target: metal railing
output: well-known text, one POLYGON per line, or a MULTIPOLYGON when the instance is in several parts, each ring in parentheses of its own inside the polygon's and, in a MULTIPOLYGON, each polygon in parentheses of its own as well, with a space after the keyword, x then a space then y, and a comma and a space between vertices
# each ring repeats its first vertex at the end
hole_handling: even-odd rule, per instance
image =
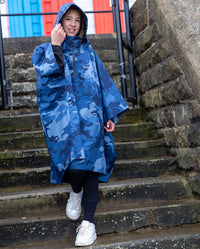
POLYGON ((8 108, 8 104, 7 89, 7 85, 5 69, 4 55, 3 44, 2 30, 1 26, 2 28, 1 21, 1 17, 0 19, 0 74, 1 72, 0 77, 1 88, 2 102, 3 108, 6 109, 8 108))
POLYGON ((134 61, 133 50, 131 42, 130 21, 129 12, 129 1, 127 0, 123 0, 124 6, 124 13, 126 32, 126 42, 122 39, 121 24, 119 2, 118 0, 112 0, 113 17, 114 23, 115 28, 114 28, 117 35, 117 39, 119 56, 119 62, 121 81, 122 94, 125 99, 129 102, 132 102, 135 107, 137 104, 136 81, 135 76, 134 61), (127 84, 125 68, 125 62, 124 57, 123 48, 127 49, 128 55, 128 62, 130 78, 130 96, 128 93, 127 88, 128 90, 127 84))
MULTIPOLYGON (((109 11, 85 11, 86 14, 101 13, 113 13, 114 29, 117 35, 117 40, 119 56, 119 62, 121 82, 122 94, 125 99, 126 100, 136 105, 137 101, 136 86, 135 78, 134 65, 133 51, 131 43, 130 27, 129 20, 129 0, 124 0, 124 10, 119 10, 119 0, 112 0, 112 11, 108 10, 109 11), (128 52, 128 59, 130 78, 130 95, 128 95, 127 86, 124 57, 123 48, 126 48, 128 52), (125 23, 126 31, 126 43, 122 38, 120 12, 124 12, 125 23)), ((8 103, 7 90, 13 89, 12 87, 8 88, 5 71, 4 55, 3 44, 2 30, 1 21, 1 17, 10 16, 23 16, 46 15, 57 15, 59 12, 47 12, 43 13, 29 13, 7 14, 0 14, 0 71, 1 75, 0 76, 2 103, 4 109, 8 109, 8 103)), ((0 3, 4 3, 4 1, 0 0, 0 3)), ((9 82, 9 87, 11 84, 9 82)))

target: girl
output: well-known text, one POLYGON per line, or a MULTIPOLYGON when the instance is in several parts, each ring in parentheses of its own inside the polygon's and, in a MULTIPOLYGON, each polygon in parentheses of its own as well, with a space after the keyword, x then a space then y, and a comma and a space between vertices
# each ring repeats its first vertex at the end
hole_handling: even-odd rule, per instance
POLYGON ((94 218, 98 197, 98 182, 107 182, 112 172, 116 156, 112 134, 119 117, 128 107, 105 68, 88 41, 86 34, 88 22, 85 14, 75 3, 64 4, 61 8, 60 8, 54 28, 51 33, 51 43, 42 44, 36 48, 32 57, 33 64, 37 72, 37 97, 40 114, 47 145, 51 160, 51 183, 58 184, 65 182, 69 182, 71 186, 70 196, 66 206, 66 214, 71 220, 76 220, 80 217, 82 197, 83 197, 84 214, 82 224, 78 227, 75 246, 87 246, 92 244, 96 239, 96 234, 94 222, 94 218))

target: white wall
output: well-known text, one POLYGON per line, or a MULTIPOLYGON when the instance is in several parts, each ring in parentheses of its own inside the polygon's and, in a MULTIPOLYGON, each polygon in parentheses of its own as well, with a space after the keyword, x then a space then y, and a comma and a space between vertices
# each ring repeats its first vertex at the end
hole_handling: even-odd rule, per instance
POLYGON ((135 0, 129 0, 129 6, 131 9, 132 5, 137 1, 135 0))
MULTIPOLYGON (((10 37, 9 28, 9 22, 8 17, 1 17, 2 31, 3 36, 4 38, 6 37, 10 37)), ((0 10, 2 14, 8 13, 7 9, 7 5, 6 2, 7 2, 6 0, 4 4, 0 4, 0 10)))
MULTIPOLYGON (((79 6, 83 11, 93 11, 93 0, 73 0, 73 2, 79 6)), ((87 34, 93 34, 95 33, 95 29, 94 14, 86 14, 88 18, 88 27, 87 34)))

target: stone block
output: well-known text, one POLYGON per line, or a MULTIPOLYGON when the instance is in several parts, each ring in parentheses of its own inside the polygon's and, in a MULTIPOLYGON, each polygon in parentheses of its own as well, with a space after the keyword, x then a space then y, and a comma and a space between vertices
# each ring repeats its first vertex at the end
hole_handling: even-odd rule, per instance
POLYGON ((142 95, 142 106, 144 106, 146 108, 154 108, 159 106, 160 104, 158 90, 156 87, 156 89, 152 89, 146 92, 142 95))
POLYGON ((36 93, 36 83, 34 82, 23 82, 21 83, 14 83, 12 84, 13 90, 13 95, 19 95, 28 94, 32 92, 36 93))
POLYGON ((145 92, 148 90, 153 88, 154 87, 170 81, 174 80, 182 73, 181 70, 176 62, 173 58, 168 58, 168 59, 158 64, 157 64, 147 71, 138 77, 139 88, 139 92, 145 92))
POLYGON ((113 62, 105 62, 104 65, 107 70, 111 76, 115 75, 119 75, 119 65, 117 63, 113 62))
MULTIPOLYGON (((37 101, 36 94, 32 93, 34 94, 25 95, 21 96, 14 96, 13 99, 14 108, 22 108, 20 107, 29 108, 36 108, 37 106, 37 101)), ((9 97, 9 101, 10 103, 10 99, 9 97)))
POLYGON ((199 63, 200 39, 199 32, 200 28, 199 15, 199 1, 197 0, 191 2, 190 0, 181 1, 177 0, 167 0, 163 1, 157 0, 149 1, 149 10, 150 22, 151 24, 151 19, 159 24, 159 27, 164 39, 166 40, 170 47, 173 52, 173 54, 185 74, 186 79, 190 82, 191 87, 197 96, 198 100, 200 100, 200 89, 198 84, 200 77, 199 63))
POLYGON ((171 81, 158 89, 158 93, 160 97, 160 105, 168 105, 176 103, 189 98, 193 97, 194 95, 189 85, 183 76, 181 76, 176 79, 177 80, 171 81))
POLYGON ((130 16, 131 20, 133 20, 142 12, 147 8, 147 1, 145 0, 139 0, 138 2, 137 0, 131 8, 130 11, 130 16))
POLYGON ((190 124, 190 115, 189 110, 187 104, 183 103, 181 103, 176 105, 175 106, 174 110, 175 120, 177 125, 185 125, 190 124))
POLYGON ((104 50, 100 49, 95 51, 102 61, 103 63, 106 62, 116 62, 118 59, 118 54, 117 50, 110 50, 106 49, 104 50))
POLYGON ((141 14, 137 16, 134 22, 135 22, 134 25, 133 36, 135 37, 140 33, 147 27, 149 22, 148 21, 148 12, 146 8, 145 11, 144 9, 142 13, 141 11, 141 14))
POLYGON ((180 127, 179 128, 175 127, 173 128, 167 128, 162 130, 166 143, 169 147, 185 147, 189 146, 188 141, 187 133, 186 133, 184 128, 180 127))
MULTIPOLYGON (((144 72, 153 67, 157 65, 156 64, 160 63, 165 59, 170 56, 170 52, 167 44, 163 41, 159 41, 150 48, 145 52, 143 54, 136 58, 135 62, 136 72, 139 76, 140 75, 144 72)), ((166 67, 165 70, 167 69, 166 67)))
POLYGON ((190 121, 193 123, 199 122, 200 120, 200 102, 199 104, 198 100, 192 100, 187 103, 187 107, 189 111, 190 117, 190 121))
POLYGON ((191 188, 193 192, 194 193, 200 196, 200 173, 194 172, 192 173, 190 173, 189 176, 189 181, 191 188))
POLYGON ((11 64, 12 56, 10 55, 11 56, 6 55, 8 56, 4 56, 5 69, 8 70, 10 67, 11 69, 11 64))
POLYGON ((169 127, 173 127, 175 125, 174 118, 173 108, 172 106, 168 106, 160 109, 150 111, 149 116, 148 114, 148 119, 152 121, 155 125, 158 128, 169 127))
POLYGON ((161 36, 159 29, 157 24, 153 24, 153 25, 145 29, 144 32, 143 32, 137 36, 134 42, 134 44, 135 56, 137 57, 146 50, 151 47, 154 42, 158 41, 158 40, 161 36))
POLYGON ((154 108, 170 105, 190 98, 194 96, 194 95, 190 87, 187 82, 183 76, 181 76, 174 80, 169 82, 165 84, 160 87, 154 88, 150 90, 145 92, 142 97, 143 104, 145 107, 154 108))
POLYGON ((175 154, 176 152, 177 163, 179 168, 182 169, 186 170, 197 169, 199 170, 200 168, 200 147, 196 148, 179 148, 174 150, 175 154))
POLYGON ((19 83, 20 82, 31 82, 36 81, 36 72, 34 68, 29 68, 25 69, 19 68, 14 68, 16 69, 9 70, 6 72, 7 76, 7 80, 13 82, 19 83))
POLYGON ((188 141, 190 145, 190 147, 200 147, 200 123, 198 124, 196 124, 189 126, 188 133, 188 141))
POLYGON ((31 54, 29 53, 20 53, 22 54, 17 54, 11 57, 11 68, 29 68, 33 67, 31 56, 32 56, 32 52, 31 54))
POLYGON ((164 129, 163 132, 167 145, 171 147, 184 148, 188 147, 192 148, 199 147, 200 145, 200 124, 191 124, 193 125, 182 126, 164 129))

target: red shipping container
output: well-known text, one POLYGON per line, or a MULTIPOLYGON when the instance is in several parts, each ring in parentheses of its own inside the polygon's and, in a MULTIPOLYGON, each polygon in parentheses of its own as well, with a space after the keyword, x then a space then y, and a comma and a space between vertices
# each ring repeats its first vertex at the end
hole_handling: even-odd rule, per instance
MULTIPOLYGON (((113 33, 114 32, 113 21, 113 17, 112 13, 96 13, 94 14, 95 24, 95 29, 97 34, 109 33, 113 33)), ((94 11, 101 11, 101 10, 105 11, 109 10, 112 11, 112 7, 110 5, 110 0, 93 0, 93 5, 94 11)), ((124 18, 124 14, 122 13, 120 13, 121 23, 122 33, 126 32, 125 31, 124 18)), ((123 8, 123 1, 121 0, 119 0, 119 5, 121 11, 123 8)))
MULTIPOLYGON (((42 6, 42 12, 58 12, 60 8, 63 4, 73 2, 73 0, 56 0, 58 1, 52 0, 41 0, 42 6)), ((56 19, 57 15, 43 15, 44 33, 45 36, 50 36, 51 34, 51 30, 53 29, 56 19)))

